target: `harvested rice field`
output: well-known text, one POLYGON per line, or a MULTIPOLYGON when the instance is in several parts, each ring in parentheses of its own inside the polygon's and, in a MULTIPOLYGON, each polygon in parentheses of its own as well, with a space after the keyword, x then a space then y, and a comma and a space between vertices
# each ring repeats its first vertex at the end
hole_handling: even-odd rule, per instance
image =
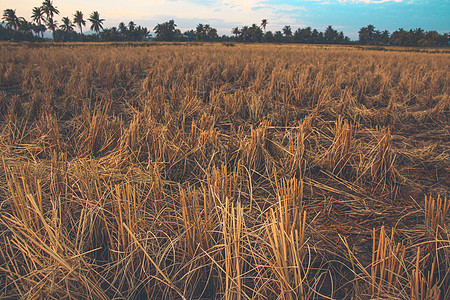
POLYGON ((417 51, 406 48, 376 49, 372 47, 244 44, 153 43, 101 44, 40 44, 0 43, 0 298, 34 299, 450 299, 450 53, 440 49, 417 51))

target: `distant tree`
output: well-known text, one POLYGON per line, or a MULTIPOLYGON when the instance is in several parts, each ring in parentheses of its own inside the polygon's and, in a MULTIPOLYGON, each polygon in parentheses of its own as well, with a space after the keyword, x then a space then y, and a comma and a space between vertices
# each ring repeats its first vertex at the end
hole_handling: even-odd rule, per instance
POLYGON ((33 24, 30 22, 29 22, 23 18, 19 18, 19 23, 18 30, 22 32, 27 35, 32 35, 33 29, 33 24))
POLYGON ((399 30, 394 31, 391 35, 390 40, 393 44, 398 45, 403 45, 406 43, 407 39, 407 32, 402 28, 397 29, 399 30))
POLYGON ((253 25, 249 28, 250 40, 254 42, 261 42, 261 41, 263 37, 263 32, 261 28, 255 24, 251 24, 253 25))
POLYGON ((205 29, 203 24, 201 23, 200 23, 196 26, 195 35, 197 40, 203 40, 205 35, 205 29))
POLYGON ((53 5, 52 0, 44 0, 41 8, 47 16, 47 20, 49 18, 53 18, 55 14, 57 15, 59 14, 59 10, 53 5))
POLYGON ((210 27, 208 31, 207 32, 207 36, 208 40, 213 41, 217 39, 218 38, 217 29, 215 28, 210 27))
POLYGON ((266 27, 268 23, 268 20, 266 19, 262 19, 261 23, 261 27, 264 29, 264 33, 266 33, 266 27))
POLYGON ((53 35, 54 35, 55 31, 57 28, 57 23, 53 18, 49 18, 48 20, 47 18, 46 24, 47 28, 52 31, 53 35))
POLYGON ((192 29, 186 31, 182 34, 192 39, 196 37, 196 31, 195 31, 192 29))
POLYGON ((328 43, 337 43, 339 38, 339 35, 337 31, 333 29, 331 25, 329 25, 325 31, 324 34, 325 42, 328 43))
POLYGON ((138 26, 135 31, 137 32, 137 36, 139 40, 143 40, 148 37, 149 33, 150 33, 148 29, 146 28, 148 27, 144 27, 138 26))
POLYGON ((426 32, 424 37, 422 41, 422 44, 428 46, 441 46, 448 45, 448 38, 449 38, 448 34, 446 34, 440 35, 438 32, 434 31, 429 31, 427 32, 426 32))
MULTIPOLYGON (((37 26, 36 25, 35 29, 38 29, 39 33, 36 34, 42 33, 41 34, 41 36, 42 38, 45 31, 45 25, 44 27, 44 31, 40 30, 42 29, 42 23, 45 22, 45 18, 44 15, 45 13, 42 7, 34 7, 32 11, 32 15, 31 17, 34 22, 36 22, 37 26)), ((35 31, 36 33, 36 30, 35 31)))
POLYGON ((369 25, 366 27, 362 27, 359 31, 359 43, 362 44, 373 44, 374 42, 376 31, 375 32, 375 28, 373 25, 369 25))
POLYGON ((385 30, 381 32, 380 37, 380 42, 385 45, 389 44, 389 42, 390 34, 388 30, 385 30))
POLYGON ((127 33, 128 29, 124 22, 121 22, 118 27, 118 31, 123 35, 125 36, 127 33))
POLYGON ((86 21, 84 19, 83 13, 80 11, 76 11, 76 13, 74 15, 73 23, 77 25, 79 27, 81 35, 83 33, 82 28, 84 26, 86 26, 86 21))
POLYGON ((250 31, 248 26, 243 26, 241 30, 240 31, 240 36, 242 40, 242 41, 246 42, 250 40, 250 31))
POLYGON ((300 28, 295 31, 293 36, 294 42, 301 43, 311 43, 312 41, 312 37, 311 39, 312 33, 311 27, 307 27, 303 29, 300 28))
POLYGON ((42 4, 42 9, 46 15, 46 24, 47 28, 51 30, 54 36, 55 31, 57 27, 57 23, 54 19, 54 15, 58 15, 59 14, 59 10, 54 6, 51 0, 45 0, 42 4))
POLYGON ((45 13, 42 7, 34 7, 32 10, 32 17, 31 15, 32 20, 38 24, 43 24, 41 23, 45 20, 44 15, 45 13))
POLYGON ((104 19, 101 19, 99 14, 98 11, 93 11, 88 20, 89 21, 91 22, 91 26, 90 29, 95 31, 98 34, 101 29, 103 29, 102 22, 103 24, 104 19))
POLYGON ((121 35, 121 34, 116 27, 111 27, 113 28, 107 28, 100 32, 99 35, 101 41, 118 41, 123 40, 123 37, 121 35))
POLYGON ((6 23, 6 28, 11 29, 17 30, 19 26, 20 22, 20 20, 17 16, 16 14, 16 10, 10 9, 5 9, 3 14, 2 21, 3 19, 2 23, 6 23))
POLYGON ((60 25, 60 29, 66 32, 69 32, 74 31, 75 24, 74 26, 71 21, 68 17, 63 17, 62 19, 62 23, 64 23, 60 25))
POLYGON ((214 28, 207 24, 204 25, 200 23, 196 27, 194 35, 195 36, 197 40, 203 41, 216 40, 218 37, 217 33, 217 29, 214 28))
POLYGON ((284 26, 282 30, 285 37, 289 37, 288 38, 292 36, 292 31, 291 26, 285 25, 287 26, 284 26))
POLYGON ((270 42, 269 43, 274 41, 274 37, 272 32, 271 31, 267 31, 264 35, 264 36, 263 40, 266 42, 270 42))
POLYGON ((275 42, 279 43, 284 41, 283 34, 281 31, 275 31, 274 35, 273 37, 275 42))
POLYGON ((45 25, 41 24, 33 24, 33 30, 36 34, 38 37, 40 34, 43 39, 43 34, 46 30, 46 29, 45 25))
POLYGON ((136 24, 132 21, 131 20, 128 24, 128 30, 132 32, 136 29, 136 24))
POLYGON ((167 22, 162 23, 155 25, 154 30, 156 34, 156 38, 157 40, 166 41, 170 41, 174 40, 176 33, 176 26, 177 26, 174 21, 175 20, 170 20, 167 22))
POLYGON ((238 35, 240 35, 241 31, 240 33, 239 27, 236 27, 232 29, 232 34, 234 34, 237 40, 238 35))

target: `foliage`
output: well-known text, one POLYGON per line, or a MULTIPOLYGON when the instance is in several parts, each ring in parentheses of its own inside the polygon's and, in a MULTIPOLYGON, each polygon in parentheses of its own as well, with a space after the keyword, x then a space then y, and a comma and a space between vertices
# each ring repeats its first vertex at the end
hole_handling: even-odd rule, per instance
POLYGON ((79 27, 80 31, 81 35, 82 34, 82 30, 83 26, 86 26, 86 22, 83 17, 83 13, 80 11, 76 11, 76 13, 74 15, 73 23, 77 25, 79 27))
MULTIPOLYGON (((286 43, 331 44, 348 44, 352 43, 344 33, 336 31, 330 24, 323 33, 310 27, 298 28, 294 32, 290 25, 286 25, 279 31, 265 31, 269 23, 267 19, 263 19, 258 27, 255 23, 250 26, 235 27, 231 29, 232 36, 218 36, 217 29, 208 24, 199 23, 195 29, 187 30, 182 34, 173 20, 155 25, 154 30, 157 41, 212 41, 220 41, 224 42, 233 41, 247 42, 286 43)), ((420 28, 408 31, 400 28, 391 34, 386 30, 382 31, 376 30, 372 24, 360 29, 358 43, 364 45, 388 45, 411 46, 449 46, 450 38, 448 33, 440 34, 435 31, 425 31, 420 28)), ((106 28, 102 34, 99 33, 103 28, 104 19, 101 19, 98 11, 94 11, 87 20, 91 23, 90 29, 96 33, 90 37, 81 37, 73 34, 69 35, 58 33, 58 37, 53 39, 60 41, 89 41, 94 39, 102 41, 141 41, 149 39, 149 32, 146 27, 138 26, 131 20, 126 26, 122 21, 118 27, 106 28)), ((54 6, 52 0, 45 0, 40 7, 33 7, 31 17, 34 23, 29 22, 21 17, 17 17, 15 10, 6 8, 3 13, 2 22, 8 29, 21 31, 27 35, 33 32, 43 38, 45 31, 43 25, 54 33, 58 28, 58 21, 54 17, 59 14, 59 10, 54 6)), ((83 35, 83 28, 86 24, 81 11, 75 11, 73 22, 67 17, 62 18, 62 23, 59 27, 62 31, 73 31, 76 24, 83 35)))
POLYGON ((104 19, 101 19, 99 14, 98 11, 93 11, 88 19, 91 23, 91 30, 93 30, 98 34, 101 29, 103 29, 103 23, 104 19))
POLYGON ((62 20, 63 25, 60 25, 61 30, 68 32, 74 31, 74 28, 75 26, 68 17, 63 17, 62 20))
POLYGON ((108 28, 104 30, 100 33, 100 40, 105 41, 144 41, 148 36, 149 32, 147 28, 140 26, 136 26, 135 22, 130 21, 127 28, 123 22, 119 24, 118 28, 116 27, 108 28))
POLYGON ((218 37, 217 33, 217 29, 213 28, 208 24, 203 25, 201 23, 197 25, 195 32, 193 32, 196 39, 196 40, 201 41, 213 41, 217 39, 218 37))
POLYGON ((20 22, 20 19, 17 17, 16 12, 15 10, 10 9, 6 9, 3 14, 2 21, 2 23, 6 23, 6 28, 11 29, 17 30, 19 26, 20 22))
POLYGON ((403 46, 447 46, 450 40, 449 35, 446 33, 441 35, 435 31, 431 31, 425 32, 423 29, 419 28, 407 31, 401 28, 395 31, 390 35, 387 30, 382 31, 376 30, 373 25, 369 25, 366 27, 362 27, 359 32, 359 43, 365 45, 390 45, 388 44, 403 46))
POLYGON ((163 41, 172 41, 175 39, 176 33, 176 25, 173 19, 168 21, 160 24, 157 24, 154 28, 154 30, 156 34, 156 40, 163 41))

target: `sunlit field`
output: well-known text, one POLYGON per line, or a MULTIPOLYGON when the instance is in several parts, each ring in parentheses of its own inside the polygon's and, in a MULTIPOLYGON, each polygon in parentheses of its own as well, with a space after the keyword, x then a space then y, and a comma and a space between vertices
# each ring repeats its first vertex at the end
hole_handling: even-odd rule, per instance
POLYGON ((438 49, 416 52, 406 48, 380 49, 347 46, 193 44, 26 44, 0 43, 0 298, 53 299, 450 299, 450 53, 438 49))

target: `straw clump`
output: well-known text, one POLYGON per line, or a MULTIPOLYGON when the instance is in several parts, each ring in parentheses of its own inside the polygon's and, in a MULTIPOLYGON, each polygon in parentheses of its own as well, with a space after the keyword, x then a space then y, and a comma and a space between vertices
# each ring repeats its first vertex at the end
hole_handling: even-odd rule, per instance
POLYGON ((158 44, 113 44, 22 45, 2 43, 0 53, 0 298, 193 299, 446 299, 450 297, 449 171, 449 53, 443 53, 383 52, 348 46, 312 46, 242 45, 227 47, 217 44, 192 45, 158 44))

